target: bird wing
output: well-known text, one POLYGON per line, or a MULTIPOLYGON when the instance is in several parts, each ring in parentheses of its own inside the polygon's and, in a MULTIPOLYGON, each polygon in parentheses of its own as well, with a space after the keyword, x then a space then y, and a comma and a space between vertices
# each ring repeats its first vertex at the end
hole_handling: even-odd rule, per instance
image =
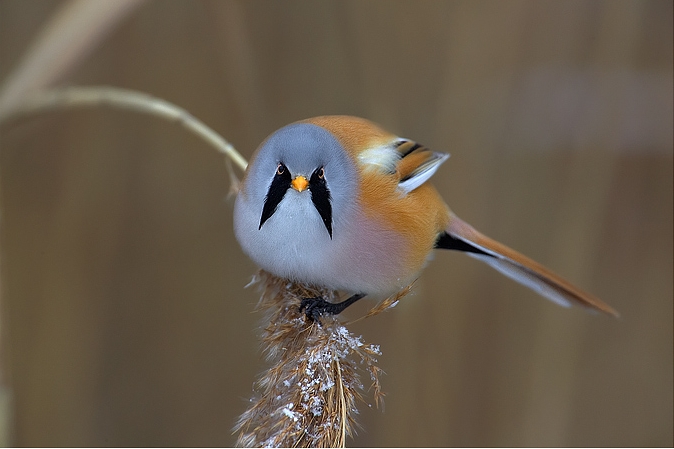
POLYGON ((396 171, 400 178, 399 185, 399 189, 406 194, 417 188, 428 180, 434 174, 441 164, 449 158, 449 154, 436 152, 432 151, 426 147, 416 142, 406 139, 398 139, 394 144, 399 159, 396 165, 396 171))
POLYGON ((394 140, 368 148, 359 153, 357 157, 361 168, 367 172, 372 170, 387 175, 395 176, 398 180, 398 189, 404 196, 429 180, 443 162, 449 158, 449 154, 435 152, 420 144, 410 140, 396 137, 394 140))

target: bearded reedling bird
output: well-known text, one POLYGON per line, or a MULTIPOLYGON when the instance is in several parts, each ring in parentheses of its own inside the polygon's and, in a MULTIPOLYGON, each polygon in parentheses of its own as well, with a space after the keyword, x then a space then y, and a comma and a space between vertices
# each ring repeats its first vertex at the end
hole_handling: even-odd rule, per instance
POLYGON ((428 181, 449 155, 435 152, 413 141, 395 136, 364 119, 346 116, 322 116, 288 125, 271 134, 259 147, 247 168, 234 208, 235 234, 244 251, 263 269, 281 278, 350 293, 351 297, 339 303, 330 303, 321 298, 307 298, 301 303, 308 317, 315 320, 323 314, 339 314, 348 306, 366 295, 384 297, 397 292, 415 280, 435 248, 458 250, 485 262, 505 275, 534 290, 549 300, 566 307, 575 304, 616 316, 617 312, 598 298, 581 290, 533 260, 480 233, 453 213, 428 181))

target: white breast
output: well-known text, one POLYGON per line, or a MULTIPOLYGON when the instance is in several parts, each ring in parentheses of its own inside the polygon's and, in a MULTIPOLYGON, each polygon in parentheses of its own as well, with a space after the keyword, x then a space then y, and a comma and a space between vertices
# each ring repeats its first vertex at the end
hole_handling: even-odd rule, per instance
POLYGON ((260 213, 242 194, 237 199, 234 212, 236 236, 245 252, 262 268, 280 277, 347 292, 377 295, 386 295, 394 292, 408 284, 416 273, 405 273, 405 255, 401 253, 401 243, 392 232, 365 217, 355 204, 351 212, 335 217, 332 240, 313 204, 308 191, 300 192, 289 189, 273 215, 258 230, 260 213))

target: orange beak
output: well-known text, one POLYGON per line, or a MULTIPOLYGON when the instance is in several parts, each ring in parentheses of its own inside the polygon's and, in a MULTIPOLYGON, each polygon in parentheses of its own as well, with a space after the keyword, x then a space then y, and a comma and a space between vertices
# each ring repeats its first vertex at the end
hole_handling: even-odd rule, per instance
POLYGON ((291 181, 291 185, 296 191, 301 192, 307 188, 309 184, 308 180, 303 176, 300 175, 296 177, 291 181))

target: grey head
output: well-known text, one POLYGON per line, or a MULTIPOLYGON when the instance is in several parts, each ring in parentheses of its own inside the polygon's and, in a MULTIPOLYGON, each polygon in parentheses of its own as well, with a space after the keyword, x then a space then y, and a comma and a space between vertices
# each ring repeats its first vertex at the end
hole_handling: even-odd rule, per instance
POLYGON ((354 162, 334 136, 322 127, 307 123, 297 123, 281 128, 266 139, 253 157, 236 200, 234 212, 234 223, 236 236, 244 251, 262 268, 281 277, 314 283, 329 266, 330 255, 336 256, 345 245, 356 208, 358 175, 354 162), (308 183, 295 181, 302 176, 308 183))

